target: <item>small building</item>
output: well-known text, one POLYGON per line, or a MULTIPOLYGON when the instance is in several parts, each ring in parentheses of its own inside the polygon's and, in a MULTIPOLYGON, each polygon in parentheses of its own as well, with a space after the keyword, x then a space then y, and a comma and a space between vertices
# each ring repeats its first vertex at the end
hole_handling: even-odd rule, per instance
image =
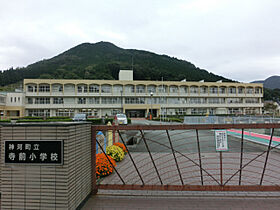
POLYGON ((25 94, 22 92, 3 92, 1 93, 0 94, 0 109, 1 119, 15 119, 26 116, 25 115, 25 111, 24 113, 25 107, 25 94))

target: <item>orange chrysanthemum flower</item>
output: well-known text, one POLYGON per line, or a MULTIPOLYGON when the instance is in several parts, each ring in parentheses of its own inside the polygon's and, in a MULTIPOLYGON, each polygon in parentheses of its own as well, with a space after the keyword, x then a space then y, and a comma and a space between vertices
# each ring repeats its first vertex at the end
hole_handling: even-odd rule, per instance
POLYGON ((124 151, 125 155, 127 152, 127 150, 124 144, 122 143, 119 142, 112 144, 119 147, 124 151))
POLYGON ((96 155, 96 177, 98 178, 106 176, 112 173, 114 168, 113 169, 113 165, 115 168, 116 164, 116 163, 114 159, 109 156, 105 157, 107 156, 103 153, 101 153, 96 155), (110 160, 110 162, 108 161, 110 160), (109 157, 109 160, 108 159, 109 157))

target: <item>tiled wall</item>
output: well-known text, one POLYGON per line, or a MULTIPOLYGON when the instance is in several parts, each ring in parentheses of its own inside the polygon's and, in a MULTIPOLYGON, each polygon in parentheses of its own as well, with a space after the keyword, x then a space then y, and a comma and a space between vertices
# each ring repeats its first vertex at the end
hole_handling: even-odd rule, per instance
POLYGON ((92 190, 92 173, 91 154, 92 150, 91 139, 91 125, 79 123, 58 123, 56 124, 21 124, 23 125, 11 124, 4 125, 0 128, 1 146, 1 210, 8 209, 76 209, 92 190), (4 140, 64 140, 64 164, 57 166, 8 164, 4 164, 4 140))

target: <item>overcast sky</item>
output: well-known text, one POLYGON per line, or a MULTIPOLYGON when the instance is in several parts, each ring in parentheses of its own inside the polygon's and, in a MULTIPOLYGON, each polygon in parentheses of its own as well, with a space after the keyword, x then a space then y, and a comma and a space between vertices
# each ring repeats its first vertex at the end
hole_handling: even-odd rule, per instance
POLYGON ((22 67, 40 60, 50 58, 84 42, 94 43, 101 41, 109 41, 120 47, 127 49, 138 49, 151 51, 160 54, 164 54, 189 61, 198 67, 203 68, 215 74, 243 82, 247 82, 266 78, 273 75, 280 75, 280 0, 158 0, 97 0, 81 0, 77 1, 71 0, 0 0, 0 69, 4 70, 13 67, 22 67))

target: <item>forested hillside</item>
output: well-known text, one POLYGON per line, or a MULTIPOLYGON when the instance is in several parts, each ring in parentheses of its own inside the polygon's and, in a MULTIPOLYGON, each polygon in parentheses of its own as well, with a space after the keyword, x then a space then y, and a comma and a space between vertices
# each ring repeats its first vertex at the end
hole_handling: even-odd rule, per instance
POLYGON ((164 55, 160 55, 150 52, 140 50, 128 49, 122 49, 108 42, 99 42, 94 44, 86 43, 81 44, 59 55, 47 60, 43 60, 30 65, 25 68, 10 69, 0 73, 0 85, 4 86, 18 82, 26 78, 74 79, 118 79, 118 73, 120 69, 131 69, 133 68, 135 80, 160 80, 164 77, 164 80, 176 81, 185 79, 188 81, 199 81, 197 80, 214 81, 220 80, 227 81, 232 81, 223 77, 210 73, 206 70, 200 69, 188 61, 181 60, 164 55))

